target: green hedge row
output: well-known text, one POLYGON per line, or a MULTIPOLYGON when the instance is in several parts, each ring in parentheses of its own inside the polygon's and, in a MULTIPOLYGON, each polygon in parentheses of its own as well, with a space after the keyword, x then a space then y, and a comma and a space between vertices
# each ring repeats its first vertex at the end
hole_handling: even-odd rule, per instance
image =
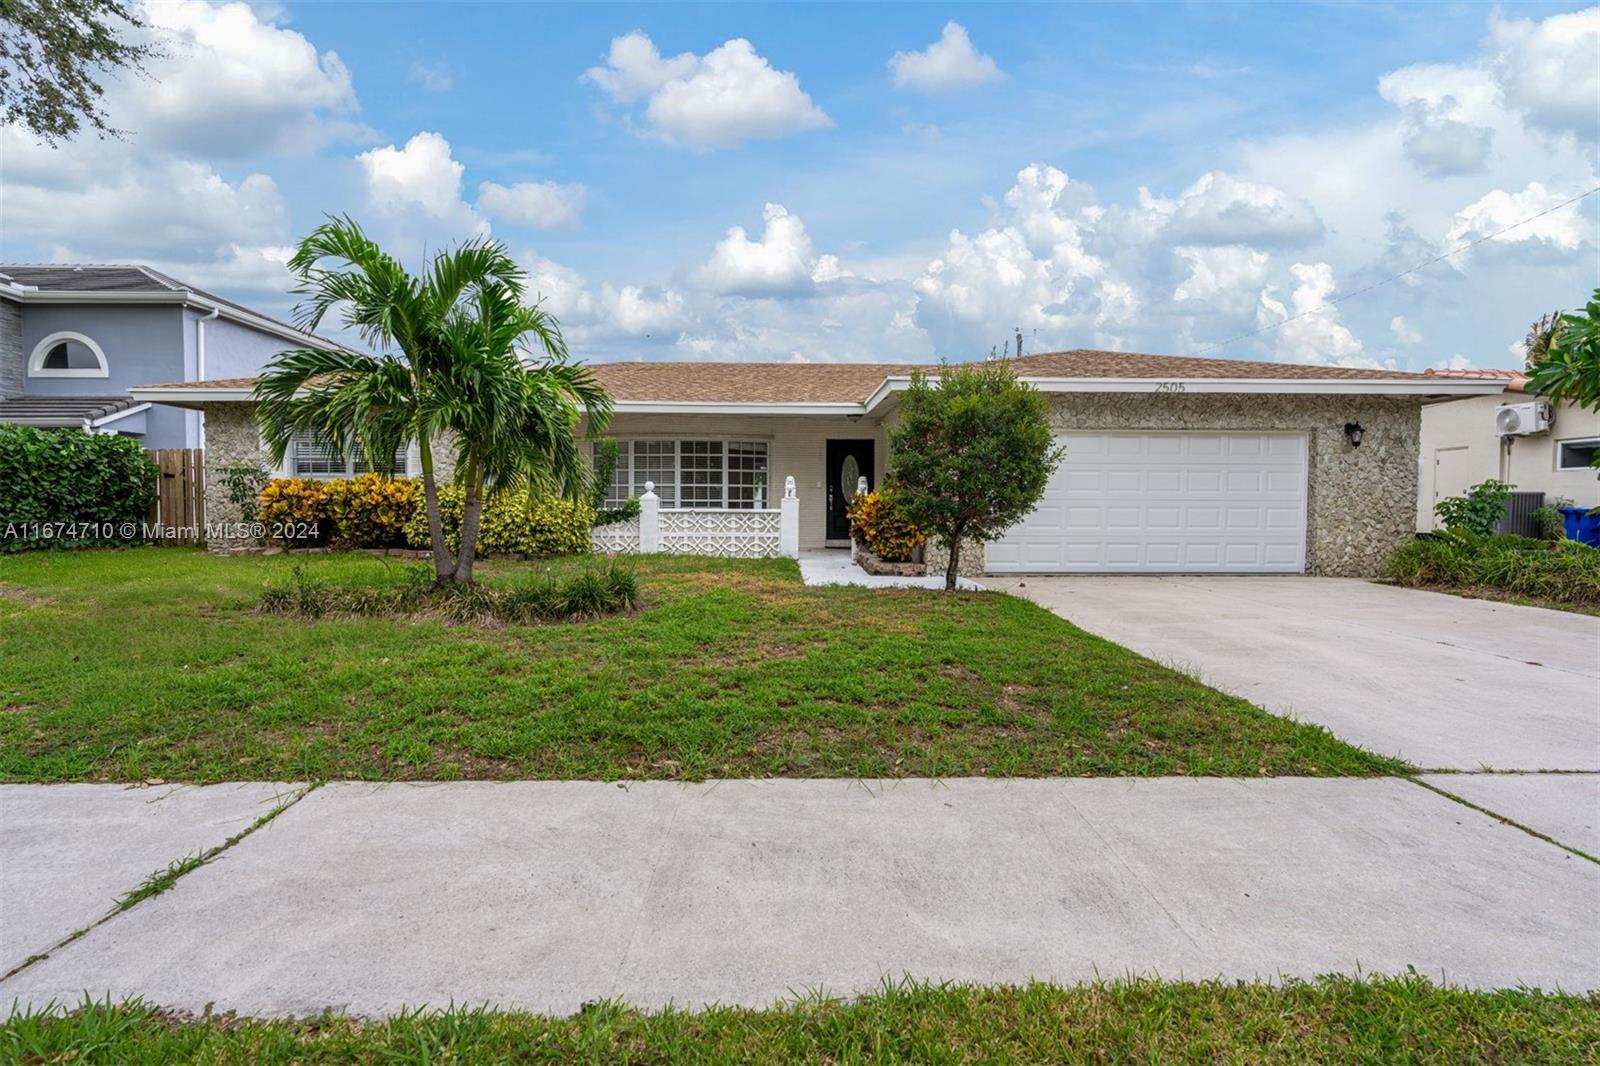
POLYGON ((1419 538, 1402 546, 1389 559, 1384 576, 1389 581, 1406 586, 1484 589, 1589 608, 1600 608, 1600 550, 1572 540, 1550 542, 1515 536, 1482 536, 1461 531, 1446 531, 1419 538))
POLYGON ((46 429, 0 424, 0 551, 15 551, 33 548, 90 546, 137 541, 155 496, 158 470, 139 442, 125 436, 92 434, 70 429, 46 429))

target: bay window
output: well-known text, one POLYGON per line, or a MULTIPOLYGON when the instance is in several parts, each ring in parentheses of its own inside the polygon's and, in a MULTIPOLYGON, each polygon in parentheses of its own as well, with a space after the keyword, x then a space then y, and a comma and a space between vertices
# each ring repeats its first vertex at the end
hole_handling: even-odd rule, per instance
POLYGON ((619 440, 616 465, 605 503, 609 507, 620 506, 626 498, 643 495, 646 482, 652 482, 664 508, 761 509, 769 507, 768 478, 768 445, 766 441, 707 438, 619 440))

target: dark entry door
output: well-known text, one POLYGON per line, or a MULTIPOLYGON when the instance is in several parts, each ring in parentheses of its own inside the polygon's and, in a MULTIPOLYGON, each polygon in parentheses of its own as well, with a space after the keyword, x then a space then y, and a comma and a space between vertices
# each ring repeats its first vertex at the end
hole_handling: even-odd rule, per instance
POLYGON ((826 443, 827 503, 826 539, 830 541, 847 541, 849 537, 849 525, 845 510, 856 494, 858 479, 865 476, 869 489, 875 487, 874 457, 875 443, 873 439, 828 439, 826 443))

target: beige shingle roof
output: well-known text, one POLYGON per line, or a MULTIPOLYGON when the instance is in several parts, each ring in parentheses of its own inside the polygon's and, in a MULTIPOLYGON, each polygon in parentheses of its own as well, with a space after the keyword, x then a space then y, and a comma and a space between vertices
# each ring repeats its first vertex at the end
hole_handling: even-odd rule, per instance
MULTIPOLYGON (((694 362, 619 362, 590 364, 590 370, 616 401, 642 403, 861 403, 888 377, 937 370, 937 364, 883 363, 779 363, 698 361, 694 362)), ((1018 374, 1026 377, 1171 379, 1362 380, 1426 380, 1424 375, 1384 370, 1152 355, 1088 350, 1075 350, 1026 356, 1009 361, 1018 374)), ((252 377, 198 382, 181 382, 144 388, 185 388, 250 389, 255 383, 252 377)))

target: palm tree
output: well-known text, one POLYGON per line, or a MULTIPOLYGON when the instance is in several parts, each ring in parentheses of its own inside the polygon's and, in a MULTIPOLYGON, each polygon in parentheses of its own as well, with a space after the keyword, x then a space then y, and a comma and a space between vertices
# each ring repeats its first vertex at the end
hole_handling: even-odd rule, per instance
POLYGON ((383 456, 417 443, 437 584, 470 582, 485 491, 507 488, 580 494, 589 474, 578 445, 577 423, 586 418, 590 433, 601 432, 610 420, 611 401, 585 368, 571 363, 556 320, 523 302, 522 272, 499 243, 476 239, 434 256, 421 276, 414 276, 364 234, 352 219, 331 218, 302 241, 288 266, 298 279, 296 325, 310 333, 333 311, 378 355, 343 350, 299 349, 282 352, 270 362, 255 387, 258 418, 274 462, 281 462, 294 435, 305 432, 339 456, 356 446, 369 456, 383 456), (432 447, 446 437, 457 447, 456 476, 465 491, 461 545, 456 559, 451 559, 443 535, 432 447))

